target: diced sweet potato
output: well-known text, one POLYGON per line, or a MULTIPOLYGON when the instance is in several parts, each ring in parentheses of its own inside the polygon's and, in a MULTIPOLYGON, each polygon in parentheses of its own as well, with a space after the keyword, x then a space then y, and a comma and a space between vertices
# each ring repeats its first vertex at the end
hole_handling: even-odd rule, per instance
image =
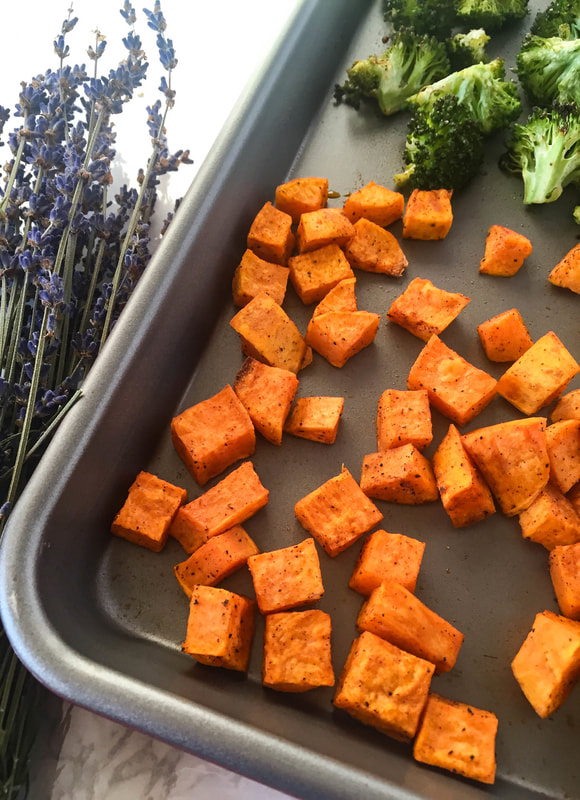
POLYGON ((439 495, 433 471, 429 461, 412 443, 384 451, 365 455, 363 459, 360 485, 363 492, 369 497, 397 503, 414 505, 437 500, 439 495))
POLYGON ((427 391, 423 390, 411 391, 386 389, 379 398, 377 414, 377 450, 382 451, 407 444, 412 444, 419 450, 423 450, 431 443, 433 436, 431 413, 427 391))
POLYGON ((316 307, 313 312, 313 317, 330 312, 346 312, 357 311, 357 302, 355 292, 356 278, 352 277, 341 281, 329 291, 316 307))
POLYGON ((574 389, 562 395, 554 407, 550 414, 550 419, 554 422, 567 419, 571 419, 580 420, 580 389, 574 389))
POLYGON ((492 376, 471 364, 444 343, 435 333, 425 345, 410 370, 407 381, 407 388, 411 390, 423 389, 427 391, 431 405, 458 425, 465 425, 486 407, 495 396, 497 382, 492 376))
POLYGON ((343 367, 349 359, 371 344, 375 339, 380 322, 380 315, 372 312, 364 311, 355 311, 351 312, 330 312, 313 316, 309 323, 305 338, 306 343, 322 356, 328 360, 330 364, 338 368, 343 367))
POLYGON ((256 429, 271 443, 279 446, 282 442, 283 427, 293 402, 299 383, 295 374, 291 371, 267 365, 248 356, 236 376, 233 387, 237 395, 246 409, 256 429))
POLYGON ((451 203, 452 191, 444 189, 430 190, 424 190, 414 189, 409 197, 403 217, 403 238, 426 240, 437 240, 444 239, 448 234, 452 224, 453 216, 451 203))
POLYGON ((495 744, 498 726, 498 718, 494 713, 454 700, 446 698, 434 693, 430 693, 413 747, 413 755, 416 761, 445 769, 453 773, 487 784, 494 784, 496 769, 495 744))
POLYGON ((411 741, 415 735, 427 698, 434 670, 433 664, 406 652, 369 632, 363 632, 353 643, 339 679, 333 702, 336 707, 344 710, 357 720, 401 741, 411 741))
POLYGON ((255 449, 255 432, 253 424, 247 412, 230 385, 226 385, 222 390, 215 395, 190 407, 174 418, 171 423, 171 434, 174 447, 194 479, 200 486, 204 486, 210 479, 218 475, 235 462, 253 454, 255 449))
POLYGON ((205 586, 195 586, 192 591, 186 637, 181 650, 203 664, 241 671, 247 671, 254 631, 255 603, 252 599, 220 588, 205 586))
POLYGON ((290 215, 294 223, 299 223, 301 214, 317 210, 326 207, 328 196, 328 179, 317 177, 306 177, 293 179, 277 186, 275 190, 275 206, 280 210, 290 215))
POLYGON ((351 265, 355 268, 370 272, 384 274, 394 277, 400 277, 409 263, 396 238, 389 231, 365 218, 361 218, 354 224, 355 234, 345 246, 345 253, 351 265))
POLYGON ((580 516, 580 482, 567 492, 566 496, 574 508, 577 514, 580 516))
POLYGON ((551 271, 547 279, 556 287, 566 288, 575 293, 580 293, 580 244, 576 244, 551 271))
POLYGON ((525 414, 533 414, 559 397, 573 377, 580 372, 580 366, 555 333, 550 331, 539 339, 521 356, 506 371, 500 378, 497 385, 497 392, 525 414))
POLYGON ((315 538, 328 554, 333 557, 345 550, 382 519, 383 515, 375 505, 363 492, 348 470, 344 466, 341 472, 298 501, 295 506, 295 514, 302 526, 315 538))
POLYGON ((305 611, 283 612, 267 615, 265 621, 262 679, 265 686, 282 692, 302 692, 322 686, 334 686, 335 680, 331 657, 331 633, 332 627, 330 615, 317 608, 305 611))
POLYGON ((485 244, 485 253, 480 262, 479 273, 506 277, 513 276, 522 266, 524 261, 532 252, 532 244, 527 237, 506 227, 498 225, 493 225, 489 228, 485 244))
POLYGON ((402 649, 435 664, 435 674, 450 671, 455 664, 465 636, 460 631, 425 605, 411 592, 399 584, 386 581, 375 588, 364 603, 357 617, 357 626, 360 631, 369 631, 402 649))
POLYGON ((462 436, 462 441, 468 453, 482 473, 485 480, 506 516, 515 516, 531 505, 548 483, 550 471, 545 432, 546 418, 536 417, 520 420, 511 420, 475 430, 462 436))
POLYGON ((245 565, 249 557, 258 553, 258 548, 242 526, 238 525, 210 539, 200 547, 186 560, 174 566, 174 573, 179 584, 187 595, 191 596, 193 590, 196 585, 215 586, 224 579, 245 565))
POLYGON ((341 209, 335 208, 326 208, 302 214, 298 226, 296 236, 297 240, 298 252, 302 253, 320 248, 329 244, 334 243, 341 247, 345 246, 355 233, 353 226, 341 209))
POLYGON ((157 552, 163 548, 169 535, 170 526, 181 505, 187 501, 187 491, 163 480, 148 472, 141 471, 129 489, 127 497, 122 507, 117 513, 111 526, 111 532, 115 535, 157 552))
POLYGON ((268 503, 269 492, 262 484, 251 462, 246 461, 211 488, 194 500, 179 509, 170 528, 170 535, 177 539, 188 553, 192 553, 211 538, 245 521, 268 503))
POLYGON ((364 542, 348 586, 366 597, 384 581, 396 582, 411 592, 415 591, 416 583, 426 543, 399 533, 390 533, 384 530, 377 530, 370 534, 364 542))
POLYGON ((316 602, 324 594, 324 589, 317 550, 313 538, 307 538, 299 544, 251 556, 247 562, 252 578, 259 610, 263 614, 281 611, 316 602))
POLYGON ((292 230, 292 217, 273 206, 271 202, 267 201, 260 210, 252 222, 247 238, 247 248, 251 250, 262 259, 279 264, 285 265, 294 248, 295 240, 292 230))
POLYGON ((464 447, 461 435, 453 423, 432 457, 432 465, 443 506, 454 527, 458 528, 470 525, 483 519, 496 511, 492 494, 479 471, 471 460, 464 447))
POLYGON ((298 398, 287 419, 284 429, 287 433, 303 438, 332 445, 335 441, 344 406, 344 398, 340 397, 312 396, 310 397, 298 398))
POLYGON ((470 301, 470 298, 460 293, 449 292, 438 288, 429 280, 415 277, 409 284, 405 291, 393 301, 387 313, 388 319, 404 328, 425 342, 434 334, 440 335, 454 320, 470 301))
POLYGON ((240 262, 235 271, 232 283, 233 298, 234 306, 243 307, 258 294, 265 292, 281 306, 284 300, 289 276, 288 268, 280 265, 265 261, 248 249, 244 253, 240 262))
POLYGON ((337 244, 333 243, 324 247, 299 254, 288 259, 291 281, 301 301, 306 304, 322 300, 329 291, 337 285, 340 281, 354 277, 350 264, 341 248, 337 244))
POLYGON ((540 718, 547 718, 561 707, 580 677, 580 623, 546 610, 536 615, 533 626, 511 664, 512 671, 524 694, 540 718))
POLYGON ((495 362, 502 362, 515 361, 527 351, 532 345, 533 341, 520 313, 515 307, 497 315, 485 321, 477 326, 478 334, 487 358, 495 362))
POLYGON ((381 226, 385 227, 402 217, 404 208, 404 195, 371 181, 360 189, 351 193, 347 198, 344 204, 343 209, 348 218, 354 223, 359 219, 364 218, 381 226))
POLYGON ((551 580, 561 613, 570 619, 580 620, 580 542, 567 545, 559 545, 553 548, 549 555, 549 566, 551 580))
POLYGON ((296 325, 279 305, 264 292, 254 298, 231 319, 230 325, 240 335, 243 353, 269 365, 278 367, 297 373, 301 368, 306 352, 306 344, 296 325))
POLYGON ((580 479, 580 420, 571 419, 558 421, 546 427, 547 444, 550 461, 550 479, 565 495, 580 479))
POLYGON ((525 538, 543 545, 549 552, 558 545, 572 544, 580 541, 580 519, 570 501, 554 486, 548 483, 534 501, 518 515, 522 534, 525 538))

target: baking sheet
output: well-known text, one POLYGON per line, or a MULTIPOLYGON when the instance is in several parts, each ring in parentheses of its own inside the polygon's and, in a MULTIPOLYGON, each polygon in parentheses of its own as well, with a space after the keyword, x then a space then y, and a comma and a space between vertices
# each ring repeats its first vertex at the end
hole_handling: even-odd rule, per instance
MULTIPOLYGON (((0 600, 5 625, 19 655, 36 676, 59 695, 302 798, 376 798, 579 797, 577 728, 580 723, 580 694, 578 689, 551 719, 539 720, 514 682, 509 665, 539 610, 556 608, 543 547, 522 541, 517 522, 497 514, 467 529, 454 530, 439 504, 410 508, 376 501, 385 516, 381 526, 428 542, 417 587, 418 597, 466 634, 455 669, 433 680, 434 691, 498 713, 498 783, 489 789, 412 762, 411 749, 366 727, 333 708, 331 688, 290 697, 262 688, 260 679, 262 626, 259 620, 248 676, 198 665, 180 652, 187 619, 187 599, 173 577, 171 566, 185 557, 176 541, 158 555, 110 537, 109 525, 137 471, 144 468, 200 494, 170 445, 169 425, 172 415, 232 382, 243 358, 232 328, 231 278, 253 217, 280 181, 302 175, 325 175, 339 197, 328 204, 341 205, 346 194, 372 180, 389 186, 400 167, 407 117, 384 120, 370 108, 360 113, 332 103, 332 88, 355 59, 382 50, 384 27, 380 2, 306 0, 275 49, 275 56, 240 103, 194 183, 131 304, 85 387, 85 396, 65 422, 11 518, 2 545, 0 600)), ((552 328, 579 358, 578 296, 547 284, 548 270, 577 242, 578 228, 570 218, 576 198, 569 194, 547 208, 523 208, 520 181, 497 170, 497 159, 503 148, 501 134, 489 143, 485 173, 453 200, 455 218, 450 235, 442 242, 401 241, 410 264, 401 280, 358 273, 357 304, 384 317, 375 342, 338 371, 319 357, 300 374, 299 394, 341 394, 346 400, 337 442, 331 447, 286 436, 281 449, 259 439, 253 462, 270 495, 270 504, 244 526, 263 551, 296 543, 306 535, 292 513, 296 500, 340 471, 343 462, 359 478, 362 457, 376 448, 376 402, 384 388, 405 388, 407 373, 423 343, 384 318, 391 302, 415 276, 430 278, 437 286, 469 295, 473 300, 441 338, 471 362, 498 377, 504 368, 486 361, 475 331, 476 324, 503 310, 517 305, 535 339, 552 328), (535 250, 515 278, 497 279, 477 274, 487 228, 497 222, 530 236, 535 250)), ((360 543, 333 560, 320 551, 326 593, 318 605, 333 618, 333 662, 338 676, 355 633, 355 620, 362 598, 346 588, 360 543)), ((498 398, 464 430, 519 416, 513 406, 498 398)), ((511 62, 529 20, 513 28, 509 47, 496 35, 493 47, 511 62)), ((304 332, 310 313, 289 289, 285 308, 304 332)), ((250 578, 245 571, 226 580, 224 587, 252 594, 250 578)), ((434 411, 434 449, 450 423, 434 411)), ((400 238, 399 222, 389 228, 400 238)))

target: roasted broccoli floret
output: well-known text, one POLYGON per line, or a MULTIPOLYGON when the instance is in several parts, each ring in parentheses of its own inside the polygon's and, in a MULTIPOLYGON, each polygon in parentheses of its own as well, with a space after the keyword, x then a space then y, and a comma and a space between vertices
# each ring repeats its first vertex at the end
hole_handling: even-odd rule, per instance
POLYGON ((472 117, 478 124, 485 136, 505 127, 521 113, 521 104, 515 84, 505 80, 505 65, 503 59, 497 58, 487 64, 476 64, 450 74, 436 82, 425 87, 417 93, 409 97, 408 102, 410 106, 416 107, 433 104, 441 95, 452 94, 457 96, 458 100, 469 109, 472 117))
POLYGON ((488 30, 496 30, 513 21, 524 18, 528 11, 528 0, 457 0, 456 9, 457 18, 460 25, 471 27, 482 27, 488 30))
POLYGON ((507 143, 507 151, 500 160, 500 166, 504 169, 522 176, 524 187, 524 204, 538 204, 549 203, 557 200, 566 186, 580 181, 580 112, 574 105, 556 105, 550 109, 534 108, 525 124, 513 124, 507 143))
POLYGON ((554 0, 545 10, 537 13, 531 28, 532 34, 547 38, 557 36, 562 38, 571 39, 580 37, 580 0, 554 0))
POLYGON ((580 39, 563 39, 559 37, 544 38, 532 34, 525 36, 516 61, 516 69, 521 85, 533 105, 548 106, 555 101, 561 103, 575 103, 580 106, 580 39))
POLYGON ((417 92, 420 88, 445 75, 450 71, 450 67, 445 45, 432 37, 416 34, 412 31, 406 29, 396 32, 389 48, 381 56, 371 55, 368 59, 356 61, 347 71, 347 79, 344 84, 335 86, 334 96, 337 102, 344 102, 358 109, 362 97, 376 99, 383 114, 390 115, 398 111, 405 106, 408 96, 417 92))
POLYGON ((484 63, 489 60, 486 53, 486 47, 491 38, 483 28, 477 28, 464 33, 457 33, 446 41, 450 63, 453 70, 458 70, 477 63, 484 63))
POLYGON ((394 181, 398 188, 408 184, 414 188, 427 190, 443 188, 457 190, 463 187, 478 171, 483 159, 483 145, 484 137, 478 125, 472 118, 467 108, 453 95, 443 95, 431 105, 417 108, 410 120, 404 154, 404 160, 407 167, 404 172, 394 176, 394 181))
POLYGON ((413 28, 416 33, 431 35, 441 39, 448 37, 456 24, 455 0, 384 0, 385 19, 392 24, 395 29, 404 28, 413 28))

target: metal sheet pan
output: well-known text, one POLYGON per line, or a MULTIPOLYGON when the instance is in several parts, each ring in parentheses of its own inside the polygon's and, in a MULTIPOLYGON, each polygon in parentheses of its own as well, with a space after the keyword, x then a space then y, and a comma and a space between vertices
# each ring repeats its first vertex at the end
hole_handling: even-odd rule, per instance
MULTIPOLYGON (((332 88, 354 60, 384 47, 381 3, 368 0, 305 0, 255 83, 249 87, 197 177, 163 243, 85 387, 85 396, 65 421, 12 516, 2 544, 0 599, 4 622, 16 650, 30 670, 53 691, 81 705, 302 798, 480 798, 579 797, 580 778, 577 755, 580 697, 578 690, 552 718, 540 721, 515 684, 509 665, 539 610, 556 609, 544 548, 523 541, 517 523, 498 514, 468 529, 454 530, 439 504, 411 508, 378 502, 385 515, 383 527, 425 539, 427 547, 417 588, 418 596, 466 634, 456 668, 434 680, 435 691, 495 711, 501 719, 497 743, 498 780, 491 790, 413 762, 410 746, 397 743, 332 708, 330 688, 290 697, 261 687, 261 629, 258 625, 248 676, 197 665, 181 652, 188 604, 170 569, 184 554, 173 540, 159 556, 109 536, 110 523, 136 473, 143 467, 198 493, 170 444, 169 421, 174 414, 231 383, 242 360, 238 339, 227 323, 234 312, 229 289, 250 222, 279 182, 298 175, 325 175, 341 197, 372 179, 389 185, 400 166, 407 117, 385 120, 371 110, 360 113, 332 104, 332 88)), ((422 343, 384 318, 390 304, 414 276, 428 277, 440 287, 465 293, 473 300, 443 336, 446 342, 475 364, 498 376, 503 370, 485 360, 474 326, 501 310, 518 306, 534 339, 552 328, 579 357, 578 297, 547 283, 548 270, 577 242, 578 230, 570 217, 575 200, 571 195, 548 207, 524 209, 519 181, 497 170, 503 137, 490 140, 485 173, 455 198, 452 233, 442 242, 403 242, 410 266, 401 280, 362 274, 358 276, 358 306, 384 315, 376 341, 339 371, 319 358, 300 374, 300 394, 341 394, 347 399, 339 436, 332 448, 287 436, 281 449, 259 440, 253 463, 271 494, 271 503, 246 525, 262 550, 286 546, 305 537, 292 511, 296 500, 339 471, 343 462, 357 477, 364 453, 374 451, 376 402, 385 387, 404 388, 408 370, 422 343), (496 222, 521 231, 533 239, 534 251, 521 271, 509 280, 477 275, 487 228, 496 222)), ((333 663, 339 673, 354 635, 361 598, 346 587, 360 545, 333 559, 321 554, 326 593, 318 605, 333 615, 333 663)), ((518 416, 514 409, 498 397, 468 428, 518 416)), ((529 19, 493 43, 510 64, 529 19)), ((310 312, 289 291, 286 308, 303 331, 310 312)), ((230 577, 225 586, 250 594, 252 590, 247 572, 230 577)), ((435 443, 441 440, 449 422, 434 412, 435 443)))

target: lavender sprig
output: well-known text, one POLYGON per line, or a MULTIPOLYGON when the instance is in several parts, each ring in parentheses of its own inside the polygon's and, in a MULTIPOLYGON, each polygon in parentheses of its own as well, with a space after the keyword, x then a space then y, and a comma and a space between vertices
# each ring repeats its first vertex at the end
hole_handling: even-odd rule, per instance
MULTIPOLYGON (((149 228, 161 176, 190 161, 187 150, 169 154, 165 128, 167 112, 175 104, 170 75, 177 64, 173 43, 165 36, 166 24, 159 3, 145 13, 148 26, 155 31, 159 57, 165 71, 160 88, 166 104, 158 100, 149 107, 147 125, 153 148, 145 170, 139 172, 136 186, 112 190, 111 166, 117 154, 113 118, 121 112, 147 77, 148 61, 135 27, 137 16, 130 2, 125 0, 120 13, 131 28, 123 42, 128 55, 117 67, 99 75, 100 63, 108 42, 98 30, 87 54, 94 67, 90 76, 83 64, 66 64, 71 54, 66 36, 78 22, 71 7, 53 44, 59 65, 23 83, 13 116, 0 105, 0 144, 9 151, 4 184, 0 189, 0 531, 52 434, 73 404, 81 398, 83 381, 133 291, 150 258, 149 228), (20 124, 5 133, 11 118, 20 124)), ((0 799, 14 800, 25 784, 27 759, 34 733, 33 711, 38 686, 16 658, 0 626, 0 799)))

